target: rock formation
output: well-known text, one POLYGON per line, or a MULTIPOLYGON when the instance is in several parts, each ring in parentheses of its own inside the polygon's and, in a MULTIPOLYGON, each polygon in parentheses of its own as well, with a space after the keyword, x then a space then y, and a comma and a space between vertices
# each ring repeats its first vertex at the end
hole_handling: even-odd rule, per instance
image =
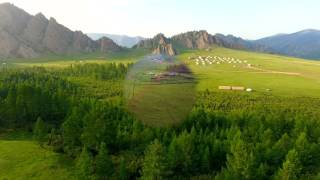
POLYGON ((71 54, 97 52, 107 52, 120 50, 121 48, 108 38, 103 38, 97 41, 91 39, 80 31, 72 31, 66 27, 60 24, 53 18, 47 19, 44 15, 40 13, 34 16, 33 16, 9 3, 0 4, 0 57, 12 57, 33 58, 50 54, 62 55, 71 54))
POLYGON ((170 38, 166 38, 163 34, 159 34, 151 39, 140 41, 134 48, 140 48, 151 49, 154 53, 158 54, 177 55, 177 49, 179 48, 180 50, 185 49, 207 49, 213 46, 220 46, 229 48, 242 49, 246 49, 250 44, 240 38, 237 38, 233 36, 224 36, 219 34, 215 35, 210 35, 207 31, 192 31, 176 35, 170 38))
POLYGON ((172 44, 170 41, 170 39, 166 38, 163 34, 159 34, 154 37, 154 38, 141 41, 133 48, 143 48, 147 49, 152 50, 153 54, 163 54, 171 56, 173 56, 177 54, 175 49, 174 49, 172 44))
POLYGON ((100 48, 100 51, 103 52, 118 51, 120 50, 120 48, 115 42, 110 39, 106 37, 103 37, 97 41, 100 48))
POLYGON ((194 31, 190 32, 184 33, 174 36, 171 38, 174 43, 179 46, 182 47, 190 49, 205 49, 210 47, 211 45, 216 44, 216 40, 214 36, 210 35, 207 31, 194 31))

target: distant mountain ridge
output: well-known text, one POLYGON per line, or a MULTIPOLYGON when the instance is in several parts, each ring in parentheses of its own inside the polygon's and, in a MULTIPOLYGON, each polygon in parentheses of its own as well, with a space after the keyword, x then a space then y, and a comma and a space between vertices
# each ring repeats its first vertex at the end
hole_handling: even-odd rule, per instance
POLYGON ((290 34, 281 34, 274 36, 264 38, 254 41, 252 41, 256 44, 264 46, 266 52, 270 52, 280 54, 297 57, 311 59, 320 59, 320 30, 308 29, 306 30, 305 30, 290 34))
POLYGON ((170 55, 175 55, 184 49, 206 49, 215 46, 236 49, 241 49, 285 55, 309 59, 320 59, 320 30, 309 29, 290 34, 280 34, 256 40, 246 40, 232 35, 210 34, 206 31, 191 31, 173 36, 168 38, 161 34, 156 35, 154 38, 146 39, 142 37, 134 37, 105 34, 92 34, 90 35, 94 40, 80 31, 72 31, 66 27, 60 24, 53 18, 47 19, 43 14, 39 13, 33 16, 21 9, 9 3, 2 3, 0 6, 0 58, 35 58, 52 54, 57 55, 65 55, 86 53, 99 52, 105 53, 119 51, 123 49, 120 45, 128 47, 147 49, 154 53, 162 53, 170 55))
POLYGON ((146 38, 138 36, 134 37, 129 36, 125 35, 106 34, 104 34, 106 33, 87 33, 87 34, 91 39, 96 40, 97 40, 103 37, 107 37, 111 39, 117 44, 124 47, 131 48, 135 45, 142 40, 145 40, 146 38))
MULTIPOLYGON (((250 50, 253 51, 277 54, 290 56, 309 59, 320 59, 320 30, 307 29, 305 30, 290 34, 279 34, 272 36, 256 40, 247 40, 231 35, 216 34, 214 35, 209 34, 208 32, 203 30, 199 31, 192 31, 175 35, 170 38, 165 37, 162 33, 163 39, 167 39, 167 40, 172 46, 173 51, 179 53, 179 50, 188 49, 205 49, 209 48, 213 46, 217 46, 234 49, 250 50)), ((150 49, 154 51, 154 48, 160 44, 156 35, 154 38, 140 41, 134 48, 141 48, 150 49)))
POLYGON ((151 50, 154 52, 159 52, 171 55, 165 52, 176 52, 170 54, 177 54, 180 50, 189 49, 206 49, 210 48, 215 45, 224 47, 228 48, 243 49, 247 49, 247 47, 255 46, 250 44, 252 43, 239 38, 232 36, 225 36, 220 34, 216 35, 212 35, 204 30, 200 31, 191 31, 173 36, 170 38, 165 37, 163 34, 158 34, 153 38, 141 41, 135 46, 132 48, 142 48, 151 50), (163 51, 157 51, 155 50, 165 42, 167 45, 167 51, 165 47, 163 51))
POLYGON ((72 31, 59 23, 53 18, 47 19, 44 15, 40 13, 34 16, 29 14, 23 10, 9 3, 0 4, 0 56, 5 58, 9 57, 34 58, 51 54, 55 54, 60 55, 81 53, 102 52, 117 51, 122 49, 110 39, 106 38, 96 41, 91 39, 80 31, 72 31))

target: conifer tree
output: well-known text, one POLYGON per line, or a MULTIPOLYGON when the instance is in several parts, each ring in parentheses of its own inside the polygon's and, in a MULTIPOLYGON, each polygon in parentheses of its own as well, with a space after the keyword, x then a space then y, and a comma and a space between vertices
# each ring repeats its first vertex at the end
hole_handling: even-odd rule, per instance
POLYGON ((95 158, 96 174, 98 177, 98 179, 106 179, 112 176, 112 175, 114 171, 114 167, 112 161, 112 160, 109 154, 105 143, 101 143, 98 154, 95 158))
POLYGON ((295 149, 289 151, 286 157, 286 159, 281 168, 276 175, 275 179, 282 180, 294 180, 299 178, 300 170, 301 172, 301 166, 298 153, 295 149))
POLYGON ((36 122, 34 126, 33 135, 34 139, 36 140, 40 143, 41 147, 46 139, 47 135, 47 134, 45 125, 42 119, 40 118, 42 117, 38 117, 36 122))
POLYGON ((142 175, 141 179, 144 180, 151 180, 156 179, 158 180, 163 179, 165 178, 166 170, 166 165, 164 155, 164 150, 162 144, 157 140, 156 140, 151 144, 149 145, 145 153, 144 161, 143 162, 142 175))
POLYGON ((117 179, 122 180, 126 180, 127 178, 127 173, 126 164, 124 158, 122 158, 120 163, 119 172, 119 178, 117 179))
POLYGON ((80 155, 77 160, 76 164, 76 168, 78 177, 78 179, 84 180, 88 180, 88 179, 92 178, 92 158, 86 147, 83 147, 80 155))

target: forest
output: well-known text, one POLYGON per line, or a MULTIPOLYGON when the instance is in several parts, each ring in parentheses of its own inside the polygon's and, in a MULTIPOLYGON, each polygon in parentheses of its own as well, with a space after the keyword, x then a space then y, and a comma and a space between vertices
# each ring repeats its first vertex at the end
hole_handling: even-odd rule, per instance
POLYGON ((0 131, 26 131, 32 133, 33 138, 42 148, 50 148, 56 152, 67 155, 74 160, 77 173, 77 179, 143 179, 147 180, 158 179, 300 179, 320 179, 320 113, 319 109, 320 99, 307 97, 292 98, 261 94, 248 95, 243 93, 204 91, 197 92, 197 100, 188 117, 179 124, 172 127, 156 127, 144 125, 127 109, 123 93, 122 85, 132 64, 112 63, 103 64, 80 64, 61 69, 38 67, 0 70, 0 131), (101 87, 89 90, 87 81, 107 83, 107 91, 102 95, 96 93, 101 87))

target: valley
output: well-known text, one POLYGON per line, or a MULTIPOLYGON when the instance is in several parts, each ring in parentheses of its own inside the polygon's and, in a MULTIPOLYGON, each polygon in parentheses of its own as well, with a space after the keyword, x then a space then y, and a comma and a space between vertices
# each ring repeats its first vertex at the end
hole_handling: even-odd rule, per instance
MULTIPOLYGON (((274 21, 285 17, 269 19, 257 16, 253 19, 252 14, 260 14, 260 5, 250 9, 252 2, 248 5, 245 1, 219 8, 224 2, 193 3, 188 1, 176 8, 177 2, 156 1, 140 2, 126 1, 116 2, 70 1, 62 3, 56 0, 50 7, 44 8, 49 2, 40 3, 22 2, 31 12, 41 6, 48 15, 56 15, 58 20, 40 13, 31 14, 11 3, 0 3, 0 179, 7 180, 43 180, 77 179, 82 180, 141 180, 181 179, 248 180, 272 180, 320 179, 320 90, 319 31, 310 29, 290 34, 281 34, 255 40, 249 40, 231 35, 213 34, 205 30, 181 31, 180 28, 196 29, 200 27, 209 27, 210 31, 225 27, 233 31, 253 36, 284 24, 287 29, 293 20, 302 27, 302 22, 290 15, 290 21, 269 25, 274 21), (89 32, 100 32, 102 28, 111 33, 85 33, 73 29, 80 26, 89 32), (124 31, 130 31, 130 35, 115 35, 124 31), (229 19, 239 19, 227 25, 229 19), (261 28, 266 23, 272 28, 261 28), (135 36, 141 32, 145 32, 143 36, 135 36), (248 13, 247 18, 238 18, 248 13), (261 23, 252 23, 255 18, 261 23), (58 22, 69 24, 70 28, 58 22), (158 33, 162 30, 167 33, 158 33)), ((290 10, 288 6, 280 8, 282 4, 278 2, 271 7, 290 10)))
MULTIPOLYGON (((99 152, 96 148, 98 141, 109 142, 109 148, 114 147, 123 149, 112 155, 113 167, 117 169, 112 175, 113 179, 121 176, 121 159, 125 159, 135 166, 125 165, 126 177, 135 178, 138 167, 145 167, 141 164, 135 164, 142 155, 132 155, 130 151, 142 152, 138 149, 156 138, 166 142, 168 137, 176 139, 191 138, 192 133, 196 136, 216 136, 215 140, 232 143, 238 141, 227 138, 227 134, 222 135, 224 130, 231 131, 233 125, 240 128, 238 118, 244 121, 247 131, 261 127, 266 134, 272 128, 275 134, 272 141, 279 144, 284 137, 283 132, 292 133, 292 138, 299 135, 301 126, 310 126, 318 127, 318 121, 315 121, 320 114, 317 109, 320 102, 318 91, 320 87, 318 77, 320 76, 318 62, 258 53, 221 48, 212 48, 212 50, 189 50, 178 55, 173 62, 169 60, 167 64, 162 62, 162 57, 146 56, 150 59, 145 65, 142 52, 137 56, 113 56, 119 58, 101 59, 63 60, 44 61, 36 60, 19 62, 15 61, 13 66, 1 70, 1 82, 7 82, 14 83, 16 78, 26 76, 41 78, 33 82, 36 86, 56 88, 62 98, 64 103, 72 105, 62 111, 69 111, 68 115, 59 115, 64 117, 63 129, 70 140, 78 137, 71 134, 77 122, 84 128, 76 130, 82 132, 81 143, 87 143, 91 150, 99 152), (194 80, 189 83, 174 76, 174 79, 152 80, 156 76, 171 66, 178 66, 182 63, 190 69, 194 80), (195 61, 188 57, 209 57, 233 57, 248 64, 228 63, 197 65, 195 61), (36 85, 38 83, 45 83, 41 79, 47 77, 63 78, 54 82, 59 84, 62 79, 66 80, 63 90, 53 84, 36 85), (252 92, 240 91, 227 91, 217 89, 220 85, 241 86, 254 89, 252 92), (291 121, 297 112, 302 117, 309 117, 303 124, 297 124, 300 120, 291 121), (109 132, 117 136, 117 141, 110 141, 110 135, 101 136, 105 131, 102 127, 107 128, 109 132), (133 92, 125 89, 129 86, 132 90, 132 84, 135 80, 134 96, 128 99, 123 97, 133 92), (256 127, 252 125, 257 119, 261 123, 266 115, 272 122, 264 122, 256 127), (220 130, 209 131, 204 129, 221 126, 220 130), (138 75, 128 79, 127 74, 131 71, 138 75), (283 123, 288 124, 294 129, 285 130, 283 123), (98 121, 100 119, 108 119, 111 115, 111 120, 98 121), (280 121, 276 121, 278 116, 283 116, 280 121), (116 131, 110 131, 109 126, 113 127, 116 131), (67 130, 67 123, 73 125, 67 130), (72 98, 63 98, 66 94, 72 98), (91 99, 89 107, 87 98, 91 99), (94 132, 92 128, 101 130, 94 132), (190 131, 180 131, 185 128, 190 131), (199 135, 205 130, 205 135, 199 135), (107 138, 103 140, 96 137, 107 138), (132 112, 127 112, 126 107, 132 112), (88 118, 93 116, 98 119, 88 118), (269 116, 267 112, 273 112, 269 116), (170 133, 176 133, 177 137, 170 133), (293 112, 288 114, 284 111, 293 112), (97 135, 91 137, 92 133, 97 135)), ((58 132, 53 134, 56 144, 47 144, 41 148, 32 137, 28 136, 22 140, 16 135, 9 142, 6 137, 7 131, 2 131, 2 137, 0 141, 0 148, 5 154, 0 155, 0 167, 5 167, 0 174, 1 178, 15 179, 22 176, 32 180, 50 176, 55 179, 56 175, 61 179, 69 179, 78 175, 80 159, 69 159, 59 152, 63 149, 65 153, 70 155, 79 153, 79 146, 75 144, 66 149, 68 141, 63 144, 56 138, 60 136, 58 132), (16 164, 17 160, 30 165, 29 152, 35 152, 32 169, 16 164), (17 152, 18 148, 29 150, 22 152, 17 152), (36 167, 45 168, 39 172, 36 167), (54 153, 52 149, 57 149, 59 153, 54 153), (15 154, 22 154, 16 158, 15 154)), ((202 168, 219 169, 225 162, 230 163, 234 161, 222 159, 229 153, 216 145, 209 151, 212 157, 216 157, 215 151, 220 151, 220 160, 209 160, 207 165, 202 168)), ((198 177, 199 170, 190 169, 191 163, 183 166, 186 170, 176 171, 182 176, 186 175, 184 171, 192 172, 194 177, 198 177)), ((11 119, 10 111, 0 108, 1 115, 11 119)), ((33 119, 29 109, 25 115, 21 114, 21 118, 33 119)), ((46 119, 47 126, 55 127, 49 115, 46 119)), ((173 155, 167 158, 174 158, 181 153, 168 149, 173 155)), ((4 108, 10 107, 8 96, 3 102, 4 108)), ((198 152, 206 149, 198 146, 191 152, 198 152)), ((3 92, 10 92, 5 84, 1 84, 3 92)), ((184 149, 190 146, 181 144, 176 146, 184 149)), ((166 146, 171 147, 175 141, 170 140, 166 146)), ((48 115, 52 114, 50 107, 46 107, 48 115)), ((214 143, 206 140, 199 140, 206 144, 214 143)), ((30 77, 24 84, 32 83, 30 77)), ((30 94, 35 100, 38 94, 30 94)), ((52 99, 53 105, 60 102, 52 99)), ((220 175, 225 176, 226 171, 222 171, 220 175)), ((194 159, 192 163, 202 163, 194 159)), ((26 106, 17 104, 16 108, 26 106)), ((28 98, 27 94, 20 98, 28 98)), ((31 123, 24 122, 28 127, 31 123)), ((237 154, 238 150, 230 153, 237 154)), ((207 179, 213 175, 206 175, 207 179)), ((189 139, 188 142, 197 142, 189 139)), ((19 83, 13 86, 19 87, 19 83)), ((196 156, 198 153, 190 153, 196 156)), ((257 142, 250 140, 253 144, 257 142)))

